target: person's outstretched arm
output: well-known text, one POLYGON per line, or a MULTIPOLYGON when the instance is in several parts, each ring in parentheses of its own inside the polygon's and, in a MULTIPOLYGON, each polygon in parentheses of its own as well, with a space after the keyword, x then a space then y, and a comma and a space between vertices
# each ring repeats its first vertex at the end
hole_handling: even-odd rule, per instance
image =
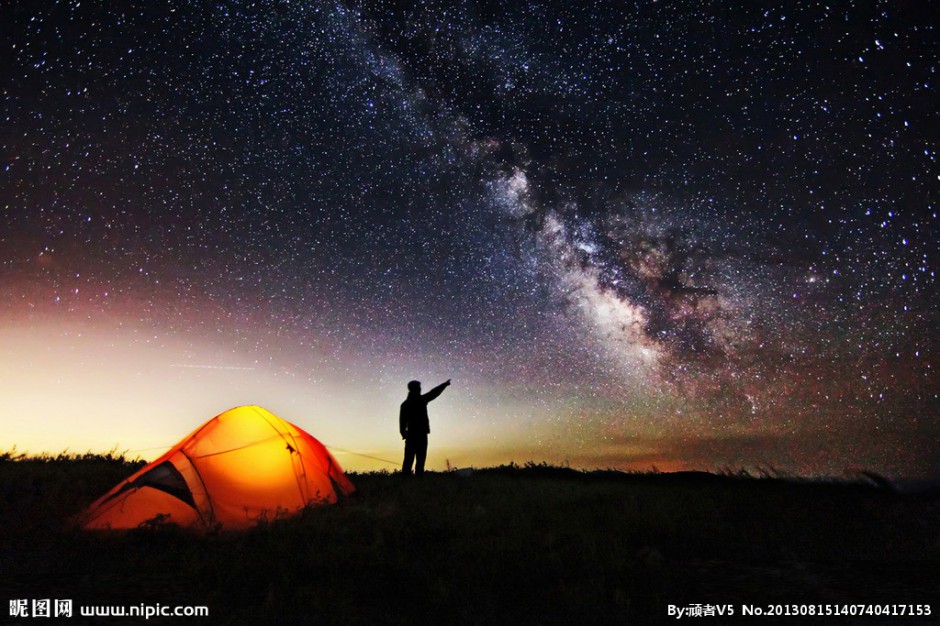
POLYGON ((434 388, 425 394, 422 395, 422 401, 429 402, 435 399, 451 384, 450 379, 434 388))

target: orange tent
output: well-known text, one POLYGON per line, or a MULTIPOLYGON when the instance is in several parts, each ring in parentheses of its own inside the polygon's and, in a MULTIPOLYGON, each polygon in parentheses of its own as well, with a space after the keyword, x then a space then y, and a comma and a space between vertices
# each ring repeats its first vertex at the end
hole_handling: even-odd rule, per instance
POLYGON ((158 519, 188 527, 247 528, 262 520, 291 515, 309 504, 337 502, 338 494, 349 495, 356 489, 323 444, 301 429, 257 406, 242 406, 225 412, 209 420, 162 456, 146 466, 90 505, 81 521, 85 529, 135 528, 148 521, 158 519))

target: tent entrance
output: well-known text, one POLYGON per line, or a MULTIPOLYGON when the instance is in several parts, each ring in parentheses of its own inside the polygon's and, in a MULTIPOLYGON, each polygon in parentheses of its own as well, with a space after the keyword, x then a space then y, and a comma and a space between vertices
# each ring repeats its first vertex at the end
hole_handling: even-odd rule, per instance
POLYGON ((196 508, 192 494, 182 475, 171 462, 165 461, 131 482, 125 484, 119 493, 132 489, 144 487, 150 487, 162 491, 183 501, 192 507, 196 508))

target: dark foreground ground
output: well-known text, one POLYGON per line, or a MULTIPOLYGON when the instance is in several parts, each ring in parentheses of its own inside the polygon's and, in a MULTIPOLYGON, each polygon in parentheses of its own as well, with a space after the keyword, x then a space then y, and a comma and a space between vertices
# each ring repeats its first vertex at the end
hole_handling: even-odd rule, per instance
POLYGON ((388 474, 350 475, 360 492, 337 506, 310 509, 297 518, 269 523, 247 532, 194 535, 168 526, 113 534, 69 531, 64 522, 138 466, 116 457, 16 459, 0 455, 0 623, 8 619, 8 600, 73 599, 72 619, 22 618, 16 623, 144 623, 144 619, 79 617, 79 605, 197 605, 209 607, 209 618, 150 619, 147 623, 312 624, 640 624, 676 622, 668 606, 731 605, 737 615, 732 619, 682 618, 679 623, 816 623, 808 618, 741 618, 742 604, 787 611, 785 606, 865 604, 930 606, 931 618, 827 618, 817 623, 866 624, 940 623, 940 499, 935 495, 898 495, 884 485, 826 484, 703 474, 624 474, 535 466, 434 474, 406 483, 388 474))

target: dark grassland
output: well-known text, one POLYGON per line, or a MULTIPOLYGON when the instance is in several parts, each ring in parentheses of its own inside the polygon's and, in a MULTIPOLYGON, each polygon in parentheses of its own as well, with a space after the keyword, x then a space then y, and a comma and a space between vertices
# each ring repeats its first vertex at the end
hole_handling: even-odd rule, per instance
MULTIPOLYGON (((541 465, 431 474, 409 482, 385 473, 350 475, 359 493, 336 506, 312 508, 297 517, 265 523, 250 531, 195 534, 166 525, 126 532, 88 533, 68 528, 68 521, 89 503, 141 465, 114 454, 28 458, 0 454, 0 621, 7 619, 9 598, 72 598, 78 604, 208 605, 209 619, 178 618, 165 621, 243 624, 286 623, 641 624, 667 622, 667 605, 746 603, 931 603, 935 622, 940 609, 940 499, 935 495, 899 495, 882 485, 813 482, 703 474, 630 474, 578 471, 541 465)), ((829 620, 820 623, 910 623, 902 620, 829 620)), ((96 623, 128 623, 103 617, 96 623)), ((52 622, 30 617, 21 623, 52 622)), ((772 623, 754 618, 746 623, 772 623)))

